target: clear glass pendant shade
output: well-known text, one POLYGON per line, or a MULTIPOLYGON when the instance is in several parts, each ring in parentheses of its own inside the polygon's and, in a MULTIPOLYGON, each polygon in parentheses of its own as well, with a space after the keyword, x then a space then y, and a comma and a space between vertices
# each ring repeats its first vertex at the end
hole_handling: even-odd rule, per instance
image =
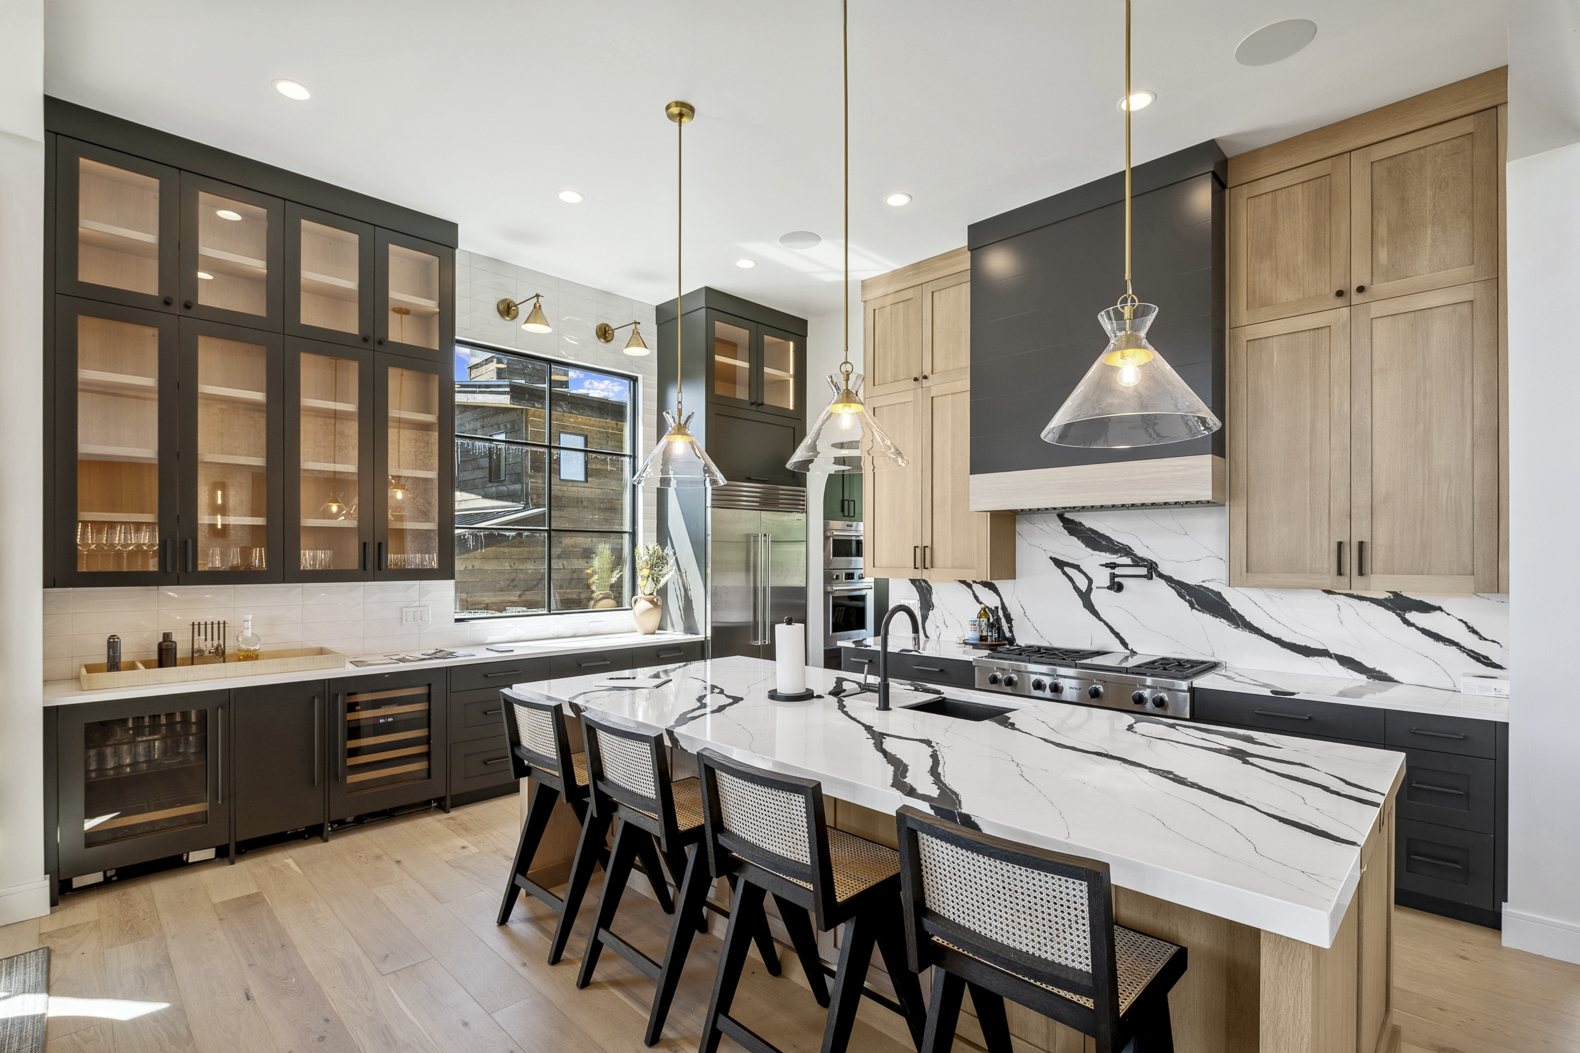
POLYGON ((873 417, 859 397, 863 379, 862 374, 850 374, 847 382, 837 375, 829 375, 827 380, 835 395, 787 463, 787 467, 798 472, 862 472, 904 467, 910 462, 873 417))
POLYGON ((1159 312, 1155 304, 1135 304, 1127 323, 1124 306, 1111 307, 1099 314, 1099 321, 1111 339, 1107 347, 1041 433, 1042 440, 1053 444, 1089 448, 1122 448, 1173 443, 1206 436, 1222 426, 1219 420, 1144 336, 1159 312))
POLYGON ((661 488, 681 488, 723 486, 727 479, 707 455, 701 444, 686 428, 693 415, 688 415, 677 424, 676 417, 666 410, 663 415, 670 428, 647 456, 633 480, 633 485, 642 486, 651 481, 661 488))

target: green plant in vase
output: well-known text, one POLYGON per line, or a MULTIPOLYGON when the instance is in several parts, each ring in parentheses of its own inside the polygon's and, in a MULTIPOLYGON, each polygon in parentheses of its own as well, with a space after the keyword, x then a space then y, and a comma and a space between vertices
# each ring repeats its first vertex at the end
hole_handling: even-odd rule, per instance
POLYGON ((615 608, 619 605, 613 594, 614 587, 623 571, 616 565, 614 546, 604 543, 597 546, 594 553, 592 564, 586 571, 592 596, 589 606, 593 609, 615 608))
POLYGON ((645 635, 655 632, 661 619, 661 601, 657 593, 674 574, 675 562, 672 552, 656 544, 638 546, 636 557, 639 593, 633 600, 633 616, 638 632, 645 635))

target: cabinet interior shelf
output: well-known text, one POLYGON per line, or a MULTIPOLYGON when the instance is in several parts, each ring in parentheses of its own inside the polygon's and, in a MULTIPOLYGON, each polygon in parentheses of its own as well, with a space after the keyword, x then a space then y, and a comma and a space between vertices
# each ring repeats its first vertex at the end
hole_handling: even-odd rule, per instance
POLYGON ((207 260, 218 261, 244 270, 258 272, 266 272, 267 265, 265 260, 259 259, 206 246, 200 246, 198 252, 201 257, 207 260))
POLYGON ((147 246, 149 251, 139 251, 138 255, 154 256, 157 252, 158 235, 85 218, 80 218, 78 222, 80 240, 95 245, 108 245, 123 251, 133 248, 120 242, 131 242, 141 246, 147 246))
POLYGON ((432 531, 437 529, 437 524, 432 522, 408 522, 396 519, 390 519, 390 529, 394 530, 417 531, 432 531))
POLYGON ((310 290, 320 295, 331 296, 339 299, 356 300, 355 294, 359 291, 359 282, 355 279, 350 279, 303 270, 300 275, 304 288, 315 287, 310 290), (346 297, 346 293, 353 294, 346 297))
POLYGON ((413 479, 438 479, 438 471, 419 469, 405 468, 403 469, 392 469, 390 474, 394 477, 413 479))
POLYGON ((77 516, 78 521, 91 522, 158 523, 158 515, 154 513, 99 511, 80 511, 77 516))
POLYGON ((134 463, 158 463, 158 449, 79 443, 78 448, 78 461, 110 461, 134 463))
POLYGON ((438 414, 423 413, 416 411, 397 409, 390 409, 389 414, 390 420, 395 420, 418 423, 438 423, 438 414))
POLYGON ((267 458, 258 456, 207 453, 200 453, 199 461, 205 463, 236 465, 258 467, 267 467, 267 458))
POLYGON ((78 369, 79 389, 121 392, 130 392, 144 396, 152 394, 158 388, 158 381, 156 377, 97 370, 78 369))
POLYGON ((391 289, 388 293, 389 302, 412 306, 414 314, 436 314, 439 309, 438 301, 391 289))
POLYGON ((262 526, 267 525, 267 519, 263 517, 233 516, 217 516, 209 515, 199 517, 201 524, 211 526, 218 525, 223 518, 225 525, 232 526, 262 526))
POLYGON ((793 380, 795 376, 793 372, 781 370, 765 365, 761 368, 764 374, 778 378, 793 380))
POLYGON ((323 414, 334 413, 347 413, 355 415, 359 409, 355 403, 345 403, 303 397, 300 403, 302 410, 323 414))
POLYGON ((355 529, 360 525, 357 520, 318 519, 302 519, 300 524, 304 527, 321 528, 348 528, 355 529))
POLYGON ((344 464, 329 462, 303 461, 300 468, 305 471, 356 475, 360 467, 355 464, 344 464))
POLYGON ((86 780, 89 784, 138 776, 149 777, 169 772, 176 772, 204 766, 208 763, 204 760, 200 760, 184 762, 179 764, 167 765, 151 762, 152 766, 140 771, 131 771, 112 774, 97 774, 89 776, 86 780))
POLYGON ((209 399, 221 401, 243 402, 259 404, 266 403, 267 393, 263 391, 225 387, 216 385, 200 385, 198 389, 199 395, 209 399))

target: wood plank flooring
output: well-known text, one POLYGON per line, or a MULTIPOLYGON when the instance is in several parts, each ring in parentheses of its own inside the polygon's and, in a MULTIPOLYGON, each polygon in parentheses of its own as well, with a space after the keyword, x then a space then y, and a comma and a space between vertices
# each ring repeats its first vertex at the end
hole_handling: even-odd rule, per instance
MULTIPOLYGON (((638 1053, 653 985, 612 952, 602 955, 594 984, 579 992, 573 984, 598 890, 589 895, 564 962, 551 968, 544 961, 555 918, 544 905, 524 894, 508 926, 493 923, 519 824, 518 799, 509 796, 441 814, 427 813, 250 854, 233 866, 219 861, 71 894, 49 917, 0 928, 0 957, 48 944, 52 949, 51 994, 166 1005, 126 1021, 85 1015, 50 1018, 47 1053, 386 1053, 638 1053)), ((1396 907, 1396 1004, 1407 1053, 1580 1053, 1580 967, 1502 948, 1497 932, 1396 907)), ((818 1049, 824 1018, 795 975, 794 955, 784 954, 786 977, 773 978, 752 958, 735 1004, 739 1015, 791 1053, 818 1049)), ((695 1050, 719 948, 716 937, 697 938, 660 1050, 695 1050)), ((625 896, 617 927, 650 954, 661 955, 669 919, 644 895, 625 896)), ((866 1053, 906 1053, 903 1029, 873 1008, 871 1023, 860 1019, 850 1048, 866 1053)))

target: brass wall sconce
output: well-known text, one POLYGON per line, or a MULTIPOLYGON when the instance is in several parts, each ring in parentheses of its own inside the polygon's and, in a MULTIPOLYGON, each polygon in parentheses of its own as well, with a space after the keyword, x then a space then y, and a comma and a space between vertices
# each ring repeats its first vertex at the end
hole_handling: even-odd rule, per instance
POLYGON ((541 294, 536 294, 519 302, 505 297, 498 301, 496 308, 500 317, 508 321, 514 321, 519 315, 519 307, 530 299, 533 305, 521 327, 526 331, 538 333, 548 333, 553 331, 541 309, 541 294))
POLYGON ((624 349, 624 353, 631 356, 646 356, 650 350, 641 337, 639 323, 634 321, 617 327, 612 327, 606 323, 599 323, 595 329, 595 334, 600 342, 611 343, 616 332, 629 326, 634 329, 624 349))

